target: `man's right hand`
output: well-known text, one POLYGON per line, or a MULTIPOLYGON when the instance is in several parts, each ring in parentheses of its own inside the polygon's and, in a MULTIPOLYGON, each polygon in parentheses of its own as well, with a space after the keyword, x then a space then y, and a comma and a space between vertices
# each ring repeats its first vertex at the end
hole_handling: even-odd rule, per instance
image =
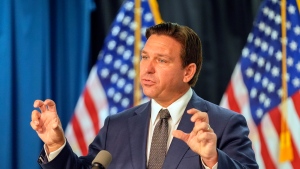
POLYGON ((55 102, 49 99, 48 99, 44 101, 44 102, 40 100, 36 100, 34 103, 34 108, 39 108, 40 112, 37 110, 33 110, 32 112, 30 126, 36 131, 38 135, 45 144, 46 146, 46 150, 48 154, 56 150, 62 146, 64 146, 63 145, 65 141, 64 131, 63 131, 61 123, 56 110, 55 102))

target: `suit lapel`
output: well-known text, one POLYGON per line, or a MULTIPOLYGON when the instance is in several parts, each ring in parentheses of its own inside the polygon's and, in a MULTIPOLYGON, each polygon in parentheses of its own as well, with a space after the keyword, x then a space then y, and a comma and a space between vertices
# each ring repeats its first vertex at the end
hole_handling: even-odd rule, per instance
MULTIPOLYGON (((176 138, 173 138, 166 157, 163 168, 169 169, 170 168, 177 168, 177 167, 188 150, 190 149, 188 145, 183 141, 176 138)), ((194 127, 194 123, 190 122, 191 115, 187 114, 186 111, 192 108, 195 108, 202 111, 206 111, 207 109, 202 100, 194 93, 186 108, 179 124, 177 130, 180 130, 186 133, 190 133, 194 127)))
MULTIPOLYGON (((149 103, 142 107, 136 110, 135 115, 128 120, 129 134, 131 151, 132 159, 132 161, 134 169, 146 169, 146 150, 147 146, 148 130, 150 115, 150 101, 149 103)), ((129 151, 127 155, 130 155, 129 151)))
MULTIPOLYGON (((177 168, 178 165, 185 154, 189 149, 188 145, 184 142, 183 141, 176 138, 173 138, 171 144, 167 153, 163 168, 177 168)), ((192 129, 194 125, 191 123, 190 118, 192 116, 188 115, 190 114, 184 113, 178 127, 178 130, 182 130, 184 132, 189 133, 192 129)))

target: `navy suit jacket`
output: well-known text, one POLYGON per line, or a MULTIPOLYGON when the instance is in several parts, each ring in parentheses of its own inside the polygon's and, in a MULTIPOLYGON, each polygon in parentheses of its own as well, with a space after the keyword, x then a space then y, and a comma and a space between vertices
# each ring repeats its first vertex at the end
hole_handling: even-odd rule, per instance
MULTIPOLYGON (((104 125, 94 140, 89 146, 89 152, 88 156, 76 157, 68 143, 56 158, 50 162, 42 162, 39 160, 41 167, 49 169, 68 168, 90 168, 92 161, 100 150, 104 149, 108 151, 112 154, 112 161, 108 168, 111 169, 147 169, 146 157, 147 147, 148 129, 151 111, 151 100, 149 102, 129 109, 123 112, 107 117, 104 125)), ((220 107, 201 98, 194 93, 185 110, 195 108, 208 114, 210 124, 217 136, 218 166, 219 169, 254 169, 258 168, 252 146, 252 144, 248 137, 249 131, 245 118, 242 115, 220 107)), ((173 138, 164 162, 163 169, 202 169, 202 164, 199 155, 193 152, 186 143, 176 138, 173 138)), ((179 124, 178 129, 188 133, 193 129, 194 125, 190 120, 191 116, 185 112, 179 124)), ((43 149, 40 158, 46 158, 43 149)))

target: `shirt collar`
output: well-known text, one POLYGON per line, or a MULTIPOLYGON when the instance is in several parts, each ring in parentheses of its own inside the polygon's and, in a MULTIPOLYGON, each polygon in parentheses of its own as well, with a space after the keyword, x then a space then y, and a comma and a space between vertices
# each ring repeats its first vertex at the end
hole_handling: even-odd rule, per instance
POLYGON ((177 100, 174 102, 169 106, 167 108, 163 107, 157 103, 154 99, 151 99, 151 122, 153 126, 155 122, 158 117, 157 116, 159 112, 162 108, 164 109, 168 109, 168 110, 170 113, 172 120, 172 125, 173 125, 177 124, 180 120, 188 103, 191 98, 193 93, 191 87, 186 93, 177 100), (152 118, 153 117, 155 118, 152 118))

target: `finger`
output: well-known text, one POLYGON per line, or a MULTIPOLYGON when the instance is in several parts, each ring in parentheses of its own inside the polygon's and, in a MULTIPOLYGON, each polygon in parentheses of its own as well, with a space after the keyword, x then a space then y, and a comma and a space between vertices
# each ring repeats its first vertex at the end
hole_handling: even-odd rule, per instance
POLYGON ((189 134, 182 132, 184 131, 178 130, 174 130, 172 133, 172 135, 176 138, 177 138, 185 142, 188 142, 189 136, 189 134))
POLYGON ((31 116, 31 118, 32 122, 36 124, 37 126, 39 123, 39 121, 41 116, 40 112, 36 111, 38 110, 33 110, 31 116))
POLYGON ((37 131, 38 132, 42 131, 42 128, 38 125, 32 121, 31 120, 30 124, 33 130, 37 131))
POLYGON ((187 113, 192 114, 191 121, 194 122, 198 121, 198 120, 209 123, 209 119, 207 114, 206 112, 202 112, 196 109, 191 109, 187 111, 189 112, 187 113))
POLYGON ((206 133, 202 133, 197 135, 197 139, 198 141, 203 143, 207 143, 214 140, 214 138, 215 138, 213 133, 205 132, 206 133))
POLYGON ((32 105, 36 108, 38 108, 42 111, 40 112, 45 112, 46 110, 46 108, 43 101, 39 100, 35 100, 34 105, 32 105))
POLYGON ((54 101, 50 99, 46 99, 48 100, 45 100, 44 104, 46 105, 49 111, 57 112, 56 111, 56 106, 54 101))
POLYGON ((203 131, 201 132, 205 132, 210 131, 210 127, 208 123, 199 121, 196 121, 194 126, 193 131, 198 132, 203 131))

